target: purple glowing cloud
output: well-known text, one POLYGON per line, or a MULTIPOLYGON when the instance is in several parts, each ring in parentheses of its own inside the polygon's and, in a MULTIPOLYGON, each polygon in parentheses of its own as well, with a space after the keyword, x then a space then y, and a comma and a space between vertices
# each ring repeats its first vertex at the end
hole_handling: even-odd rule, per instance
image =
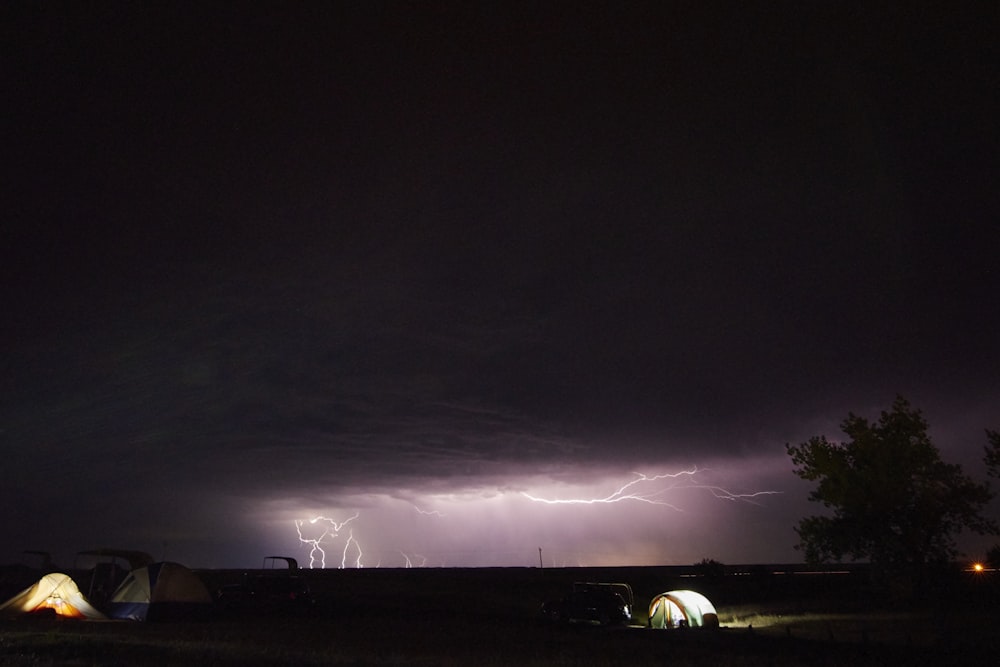
MULTIPOLYGON (((761 519, 771 511, 762 502, 763 497, 784 492, 780 490, 731 491, 732 484, 738 483, 741 488, 756 480, 739 480, 716 469, 693 467, 670 473, 634 474, 634 479, 623 483, 605 474, 578 474, 578 482, 557 481, 538 475, 522 475, 514 483, 478 485, 464 488, 399 491, 395 494, 360 492, 338 498, 339 510, 310 511, 312 519, 291 518, 300 547, 307 550, 309 567, 505 566, 535 564, 540 546, 552 565, 624 565, 693 562, 711 553, 718 557, 725 524, 739 521, 745 511, 761 519), (721 528, 714 541, 698 538, 714 525, 721 528), (746 510, 734 510, 718 500, 738 501, 749 506, 746 510), (698 479, 714 473, 720 483, 707 483, 698 479), (669 520, 664 521, 664 510, 669 510, 669 520)), ((293 509, 266 510, 274 526, 281 526, 293 509)))

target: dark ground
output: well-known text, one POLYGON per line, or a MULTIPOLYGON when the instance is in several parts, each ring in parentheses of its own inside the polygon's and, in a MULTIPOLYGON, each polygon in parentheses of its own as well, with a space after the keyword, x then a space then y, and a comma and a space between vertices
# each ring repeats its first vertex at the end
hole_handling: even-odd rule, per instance
MULTIPOLYGON (((995 632, 1000 614, 1000 583, 994 571, 978 576, 957 572, 936 581, 905 602, 884 597, 865 574, 773 574, 762 571, 708 577, 682 568, 617 568, 601 570, 557 569, 384 569, 304 571, 317 599, 309 610, 292 613, 218 613, 204 621, 171 623, 85 622, 48 618, 23 618, 0 622, 0 663, 7 665, 206 665, 637 665, 669 663, 673 665, 992 665, 1000 653, 1000 642, 995 632), (537 611, 544 600, 560 596, 578 580, 623 581, 633 586, 636 598, 635 627, 604 628, 586 624, 552 625, 540 621, 537 611), (688 587, 709 596, 718 610, 723 627, 717 631, 656 631, 645 628, 647 602, 657 592, 688 587)), ((242 571, 200 571, 210 590, 241 579, 242 571)))

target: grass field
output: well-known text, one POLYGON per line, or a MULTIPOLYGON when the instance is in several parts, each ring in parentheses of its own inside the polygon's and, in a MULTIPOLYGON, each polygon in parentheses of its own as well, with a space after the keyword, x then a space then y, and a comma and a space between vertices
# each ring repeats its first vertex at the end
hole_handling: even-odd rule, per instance
MULTIPOLYGON (((177 623, 87 622, 29 616, 0 622, 0 664, 7 665, 394 665, 526 665, 656 665, 725 667, 729 665, 993 665, 1000 650, 996 631, 1000 608, 995 580, 956 580, 943 590, 906 605, 883 603, 875 597, 866 582, 853 575, 720 577, 715 579, 683 577, 661 568, 619 568, 604 570, 476 569, 342 570, 306 572, 318 602, 307 614, 216 616, 209 620, 177 623), (577 580, 626 581, 637 593, 634 627, 602 627, 585 624, 547 624, 538 617, 540 603, 564 593, 577 580), (647 629, 645 605, 655 593, 678 588, 698 589, 715 602, 723 627, 717 631, 687 630, 663 631, 647 629)), ((234 572, 201 572, 211 589, 236 577, 234 572)))

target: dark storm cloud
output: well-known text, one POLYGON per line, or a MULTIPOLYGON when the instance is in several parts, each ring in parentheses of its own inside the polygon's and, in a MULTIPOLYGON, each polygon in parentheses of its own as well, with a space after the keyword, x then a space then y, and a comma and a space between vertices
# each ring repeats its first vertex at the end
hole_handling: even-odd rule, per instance
POLYGON ((121 464, 124 457, 158 459, 160 447, 183 459, 194 457, 224 480, 229 458, 270 458, 270 482, 280 468, 315 464, 316 459, 336 465, 339 473, 381 460, 383 470, 442 476, 508 457, 554 459, 569 453, 560 436, 514 412, 483 403, 472 391, 490 379, 469 377, 491 346, 505 347, 517 332, 511 324, 493 329, 441 316, 440 307, 398 291, 385 303, 376 289, 357 294, 372 282, 334 287, 312 284, 307 298, 298 284, 290 295, 282 276, 268 273, 268 280, 220 280, 218 289, 197 287, 204 274, 184 280, 193 290, 181 306, 160 302, 136 305, 125 320, 65 332, 62 356, 53 358, 48 347, 33 353, 30 344, 11 368, 10 386, 28 388, 12 400, 12 423, 25 429, 10 436, 37 439, 43 451, 51 445, 54 455, 67 443, 77 442, 92 461, 121 464))
MULTIPOLYGON (((971 5, 961 12, 831 7, 583 7, 556 4, 544 8, 308 5, 249 10, 177 5, 157 8, 11 6, 5 46, 13 64, 4 140, 12 175, 4 187, 2 443, 18 479, 4 484, 4 499, 36 488, 37 510, 12 502, 16 541, 43 540, 34 525, 57 514, 66 497, 101 497, 64 545, 115 531, 99 524, 144 503, 152 520, 142 540, 161 531, 221 554, 237 530, 233 516, 262 516, 262 503, 286 525, 298 511, 379 506, 456 492, 501 497, 548 479, 594 481, 596 494, 636 468, 712 461, 782 470, 783 444, 821 432, 833 435, 847 411, 877 413, 900 392, 925 409, 949 456, 975 465, 982 427, 998 427, 997 233, 995 12, 971 5), (188 535, 168 506, 198 517, 188 535)), ((778 484, 759 469, 753 483, 778 484)))

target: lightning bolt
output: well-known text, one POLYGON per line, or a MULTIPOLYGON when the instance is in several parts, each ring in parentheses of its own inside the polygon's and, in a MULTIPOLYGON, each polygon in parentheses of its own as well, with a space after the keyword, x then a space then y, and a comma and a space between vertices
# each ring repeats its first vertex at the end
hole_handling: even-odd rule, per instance
MULTIPOLYGON (((328 537, 336 538, 344 527, 359 517, 357 512, 344 521, 338 522, 328 517, 318 516, 308 521, 311 525, 321 521, 326 524, 323 531, 318 538, 306 538, 302 532, 303 520, 295 520, 296 531, 300 542, 310 545, 310 569, 314 568, 318 561, 321 568, 326 568, 326 553, 322 545, 324 540, 328 537)), ((351 543, 358 544, 353 537, 353 531, 351 531, 344 549, 341 568, 345 566, 347 550, 351 543)), ((359 555, 357 560, 360 564, 360 546, 358 546, 359 555)))
POLYGON ((702 484, 695 479, 695 475, 705 470, 696 467, 678 472, 650 475, 636 472, 634 479, 622 485, 606 496, 597 498, 584 498, 560 499, 542 498, 522 491, 521 495, 532 501, 553 505, 568 504, 590 505, 603 504, 611 504, 629 501, 665 506, 676 511, 684 511, 663 498, 665 494, 678 489, 704 489, 713 494, 716 498, 733 501, 742 501, 758 504, 753 500, 761 496, 782 493, 777 491, 760 491, 749 493, 736 493, 719 486, 702 484), (656 483, 668 480, 665 485, 656 483))
POLYGON ((419 554, 413 554, 414 558, 420 559, 419 565, 414 565, 413 560, 409 555, 401 551, 399 552, 403 557, 405 562, 404 567, 406 569, 417 567, 425 567, 427 562, 427 557, 423 556, 419 554))
POLYGON ((357 550, 357 556, 355 562, 355 567, 359 569, 363 568, 362 559, 363 553, 359 543, 354 539, 353 530, 351 530, 343 550, 341 565, 341 569, 345 569, 348 551, 351 544, 354 544, 357 550))
POLYGON ((425 515, 429 515, 441 517, 445 516, 443 513, 437 510, 426 511, 421 509, 417 506, 413 505, 414 509, 420 514, 425 515))

